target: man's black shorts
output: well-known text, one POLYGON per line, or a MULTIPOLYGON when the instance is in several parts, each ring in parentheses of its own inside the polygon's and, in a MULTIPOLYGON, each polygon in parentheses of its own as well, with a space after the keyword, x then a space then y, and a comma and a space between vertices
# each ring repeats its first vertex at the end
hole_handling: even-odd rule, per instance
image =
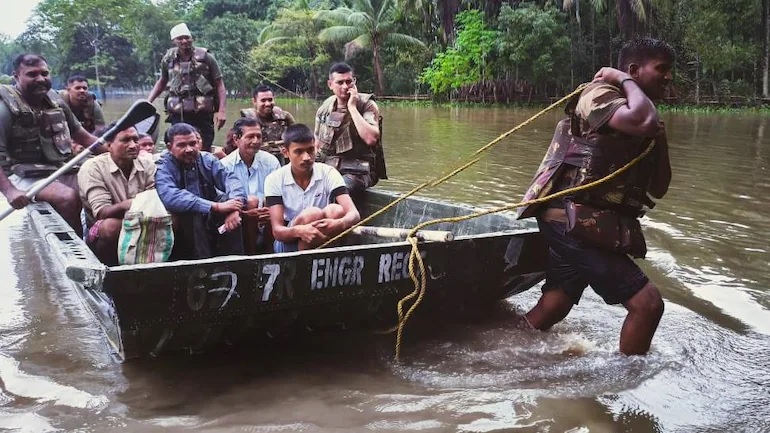
POLYGON ((621 304, 627 302, 647 284, 649 280, 639 267, 627 255, 595 248, 565 233, 566 224, 554 221, 544 221, 538 217, 538 224, 549 249, 549 255, 545 282, 542 291, 557 289, 564 290, 576 305, 579 301, 585 288, 589 285, 609 304, 621 304))

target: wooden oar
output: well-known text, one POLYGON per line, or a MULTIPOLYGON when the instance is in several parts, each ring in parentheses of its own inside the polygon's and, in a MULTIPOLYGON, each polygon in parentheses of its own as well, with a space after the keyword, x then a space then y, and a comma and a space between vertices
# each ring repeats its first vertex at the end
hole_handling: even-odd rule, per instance
MULTIPOLYGON (((35 183, 24 195, 31 200, 43 189, 52 183, 63 174, 82 161, 96 149, 97 147, 113 140, 116 135, 121 131, 155 115, 156 111, 155 107, 146 100, 137 100, 119 120, 114 127, 106 131, 94 142, 68 162, 53 173, 43 180, 35 183)), ((0 212, 0 220, 2 220, 13 212, 15 208, 11 207, 0 212)))
MULTIPOLYGON (((353 229, 352 233, 359 235, 373 236, 378 237, 398 239, 402 240, 406 239, 410 231, 409 229, 405 229, 386 227, 364 226, 360 226, 353 229)), ((449 242, 453 241, 454 237, 453 233, 448 231, 428 230, 419 230, 415 235, 419 241, 449 242)))

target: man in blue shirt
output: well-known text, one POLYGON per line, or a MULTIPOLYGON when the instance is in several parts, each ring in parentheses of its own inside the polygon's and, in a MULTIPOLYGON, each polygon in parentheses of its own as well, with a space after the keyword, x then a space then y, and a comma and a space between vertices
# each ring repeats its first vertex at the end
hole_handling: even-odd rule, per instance
POLYGON ((166 208, 173 216, 175 223, 175 243, 171 258, 182 259, 198 259, 231 254, 243 254, 240 212, 246 200, 246 193, 241 183, 233 173, 227 171, 216 157, 207 152, 200 152, 195 128, 188 124, 179 123, 172 126, 166 133, 167 152, 160 157, 156 176, 156 188, 160 198, 166 208))
POLYGON ((247 195, 247 201, 241 213, 243 218, 244 250, 247 254, 255 254, 259 252, 270 252, 272 245, 272 237, 269 225, 270 219, 269 209, 264 205, 264 186, 267 175, 281 167, 280 163, 274 155, 262 150, 263 138, 261 127, 257 119, 245 117, 237 120, 232 129, 233 136, 237 149, 225 157, 221 161, 228 171, 234 173, 246 191, 247 195))

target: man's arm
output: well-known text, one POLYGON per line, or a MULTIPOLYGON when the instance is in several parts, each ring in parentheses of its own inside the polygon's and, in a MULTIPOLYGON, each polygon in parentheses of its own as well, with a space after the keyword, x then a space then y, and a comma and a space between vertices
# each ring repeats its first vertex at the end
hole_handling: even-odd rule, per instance
POLYGON ((148 101, 151 103, 164 91, 168 83, 169 78, 167 66, 161 62, 161 75, 151 91, 148 97, 148 101))
POLYGON ((606 124, 613 129, 633 136, 652 137, 657 136, 659 131, 659 120, 656 109, 653 103, 630 75, 617 69, 604 67, 595 75, 594 80, 600 80, 621 89, 628 103, 617 108, 606 124))
POLYGON ((82 192, 81 196, 88 205, 96 219, 117 218, 123 218, 124 214, 130 207, 131 200, 127 200, 119 203, 115 203, 98 168, 96 159, 92 159, 87 162, 81 168, 78 173, 78 185, 82 192))
POLYGON ((296 123, 296 121, 292 114, 287 111, 284 110, 285 116, 285 122, 287 126, 290 126, 296 123))
POLYGON ((360 221, 360 215, 353 201, 348 193, 337 195, 336 201, 343 209, 345 213, 343 217, 339 219, 341 226, 341 231, 349 228, 360 221))
POLYGON ((164 166, 171 163, 170 161, 163 161, 156 173, 155 181, 158 194, 162 202, 168 211, 172 213, 177 213, 194 212, 204 214, 211 213, 213 202, 197 196, 186 190, 179 188, 176 184, 170 169, 164 166))
POLYGON ((217 112, 215 116, 215 124, 217 125, 217 129, 221 129, 226 122, 226 101, 227 93, 222 74, 217 61, 212 54, 207 53, 207 56, 210 73, 210 78, 214 85, 217 95, 218 103, 217 112))
POLYGON ((348 102, 348 111, 350 112, 351 118, 360 136, 368 146, 375 146, 378 142, 380 133, 378 123, 377 125, 378 109, 374 102, 370 101, 367 105, 364 113, 358 112, 357 103, 359 98, 357 90, 355 86, 351 88, 350 95, 348 102), (375 120, 371 121, 372 117, 375 120))
POLYGON ((96 128, 102 127, 106 124, 102 108, 98 101, 94 101, 94 123, 96 128))
POLYGON ((660 199, 666 194, 670 184, 672 173, 670 164, 668 143, 664 125, 661 121, 661 131, 655 139, 656 142, 654 150, 656 158, 657 166, 650 180, 648 190, 649 194, 656 198, 660 199))
MULTIPOLYGON (((64 113, 68 128, 73 142, 85 147, 89 146, 95 142, 98 138, 89 133, 85 130, 68 105, 64 104, 61 107, 64 113)), ((105 152, 108 150, 103 146, 98 146, 91 152, 94 154, 100 154, 105 152)), ((78 153, 81 149, 77 149, 78 153)))
POLYGON ((240 200, 244 204, 248 198, 243 184, 239 179, 234 169, 230 171, 216 156, 209 154, 204 154, 203 157, 205 167, 211 171, 216 188, 225 193, 228 199, 233 200, 240 200))

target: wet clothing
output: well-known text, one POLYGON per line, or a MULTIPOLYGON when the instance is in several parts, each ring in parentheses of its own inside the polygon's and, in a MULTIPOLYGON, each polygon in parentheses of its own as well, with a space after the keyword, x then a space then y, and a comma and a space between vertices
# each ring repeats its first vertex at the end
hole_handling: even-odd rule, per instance
POLYGON ((555 289, 560 289, 567 293, 575 305, 579 302, 583 292, 588 285, 609 304, 621 304, 627 302, 649 282, 648 278, 629 256, 593 247, 565 233, 567 224, 553 221, 549 222, 538 217, 538 225, 549 249, 546 271, 546 281, 542 289, 544 292, 555 289))
MULTIPOLYGON (((576 304, 589 284, 608 304, 626 303, 647 284, 648 279, 627 254, 643 257, 646 249, 637 218, 643 211, 643 206, 655 206, 647 196, 646 189, 657 165, 657 159, 653 152, 627 172, 615 179, 588 191, 548 201, 544 204, 525 207, 520 213, 521 218, 535 215, 549 250, 546 282, 541 290, 563 289, 576 304), (620 243, 629 239, 636 241, 640 237, 643 251, 634 248, 622 249, 620 243)), ((597 180, 616 170, 645 150, 650 142, 649 138, 628 136, 610 128, 607 124, 617 109, 628 103, 619 88, 602 83, 594 83, 568 105, 569 118, 559 122, 552 142, 524 198, 530 200, 597 180)))
MULTIPOLYGON (((335 96, 329 96, 317 110, 315 122, 315 135, 320 149, 318 155, 317 160, 328 164, 338 169, 342 175, 351 194, 356 195, 377 183, 380 177, 377 168, 377 153, 374 148, 366 144, 359 134, 345 105, 339 107, 335 96)), ((360 94, 357 109, 367 123, 379 127, 380 116, 378 107, 369 94, 360 94)), ((381 141, 376 146, 381 146, 381 141)))
POLYGON ((44 100, 44 109, 34 109, 26 102, 15 86, 0 85, 0 166, 8 176, 15 164, 46 164, 58 167, 72 157, 71 140, 71 132, 77 132, 81 127, 80 123, 69 108, 55 91, 49 91, 44 100))
POLYGON ((200 130, 203 143, 203 150, 210 151, 214 137, 213 115, 218 109, 216 83, 223 78, 217 61, 205 48, 195 47, 189 61, 182 61, 177 48, 170 48, 161 60, 161 77, 168 82, 169 90, 166 106, 171 124, 183 122, 194 126, 200 130))
POLYGON ((163 153, 158 162, 158 169, 156 175, 156 188, 160 198, 167 210, 175 217, 175 242, 172 259, 197 259, 223 255, 243 253, 242 231, 240 228, 220 235, 216 229, 224 223, 225 215, 210 213, 213 202, 222 202, 232 199, 239 199, 245 203, 246 193, 235 174, 228 172, 216 157, 206 152, 201 152, 192 166, 187 167, 178 162, 170 153, 163 153))
POLYGON ((105 125, 105 121, 103 112, 101 106, 90 93, 84 106, 80 107, 74 106, 70 99, 69 93, 66 89, 58 92, 64 101, 70 108, 85 130, 92 134, 93 134, 97 127, 105 125))
POLYGON ((274 105, 272 117, 265 119, 260 117, 254 108, 241 109, 240 113, 242 117, 249 117, 257 119, 261 128, 263 140, 263 145, 261 150, 268 152, 277 158, 281 165, 285 165, 288 162, 281 152, 281 146, 277 143, 282 141, 282 136, 287 127, 296 123, 294 117, 288 112, 274 105))

